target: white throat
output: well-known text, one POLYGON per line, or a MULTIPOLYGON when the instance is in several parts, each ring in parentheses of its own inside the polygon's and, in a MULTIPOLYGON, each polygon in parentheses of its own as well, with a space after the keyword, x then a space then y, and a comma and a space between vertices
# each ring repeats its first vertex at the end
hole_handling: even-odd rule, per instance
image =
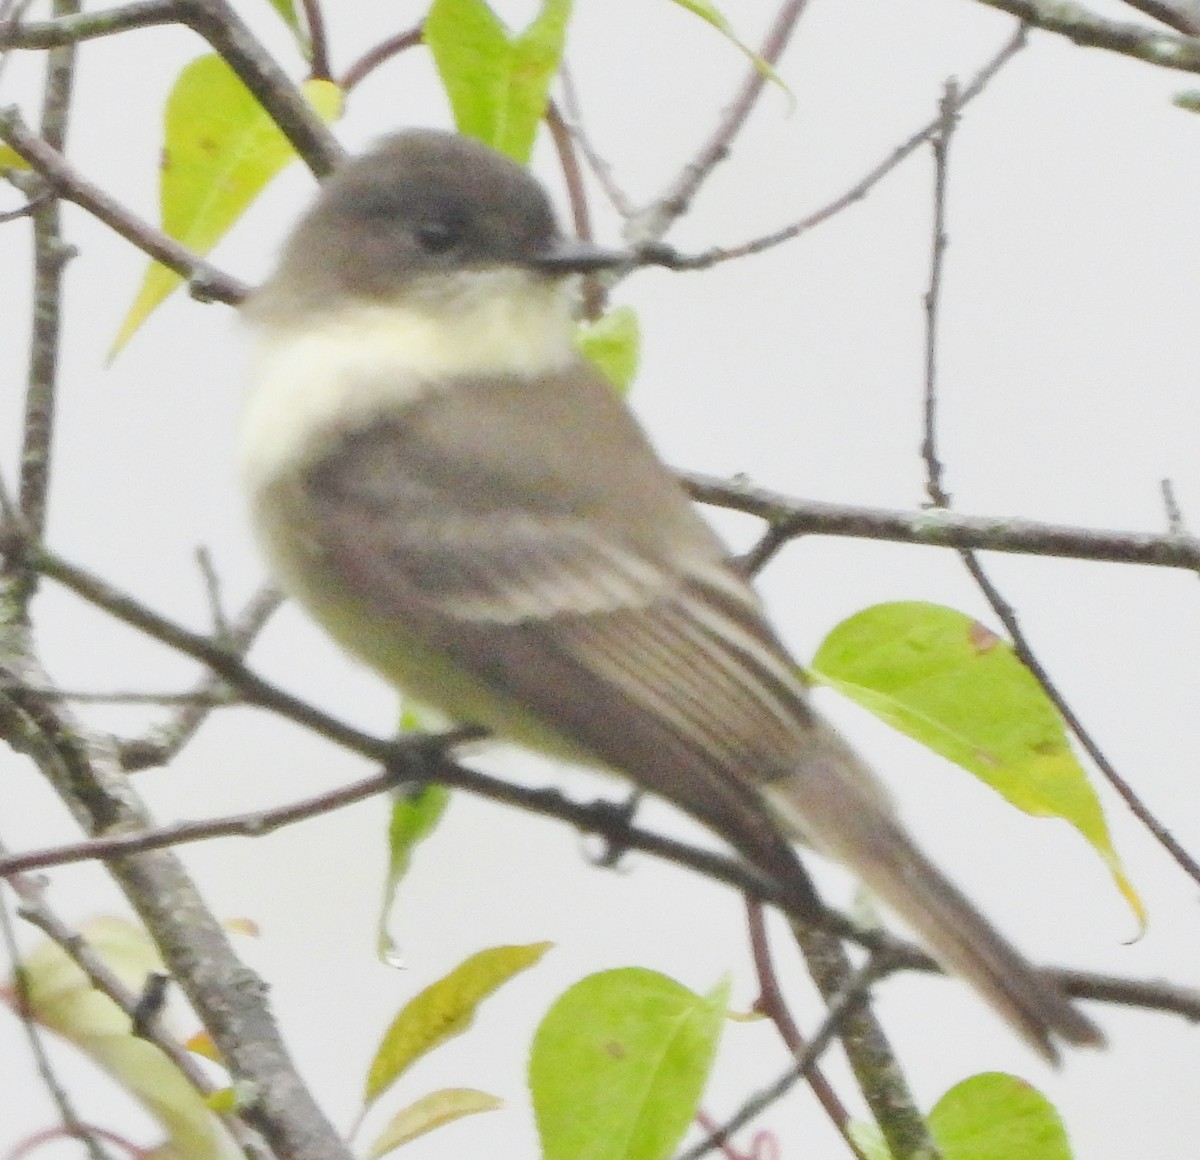
POLYGON ((532 376, 564 367, 577 358, 573 337, 572 296, 567 286, 520 269, 465 271, 428 280, 392 303, 355 301, 287 323, 247 314, 257 333, 241 435, 242 471, 252 494, 283 473, 318 455, 340 431, 403 408, 425 393, 449 387, 457 379, 481 376, 532 376))

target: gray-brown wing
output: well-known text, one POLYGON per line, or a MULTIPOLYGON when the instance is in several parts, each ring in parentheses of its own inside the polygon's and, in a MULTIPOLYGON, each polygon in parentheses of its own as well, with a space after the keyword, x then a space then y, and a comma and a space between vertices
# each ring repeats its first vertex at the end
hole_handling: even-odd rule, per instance
POLYGON ((381 622, 402 622, 432 648, 449 654, 598 760, 669 798, 719 831, 771 873, 794 875, 794 857, 755 789, 757 783, 794 772, 801 736, 811 723, 800 683, 760 615, 755 597, 727 563, 722 548, 604 383, 580 394, 518 381, 467 385, 420 400, 403 419, 381 421, 345 435, 340 453, 312 466, 301 483, 317 550, 338 573, 338 581, 381 622))

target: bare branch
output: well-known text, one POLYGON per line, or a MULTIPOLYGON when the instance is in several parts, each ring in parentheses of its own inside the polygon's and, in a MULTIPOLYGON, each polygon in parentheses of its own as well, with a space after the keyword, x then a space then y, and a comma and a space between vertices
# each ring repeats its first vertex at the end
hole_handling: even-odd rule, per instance
POLYGON ((134 29, 170 23, 182 23, 203 37, 224 59, 268 113, 312 171, 324 177, 339 164, 344 153, 334 136, 292 81, 225 0, 146 0, 103 12, 32 23, 13 20, 0 24, 0 49, 44 49, 134 29))
POLYGON ((975 549, 1027 555, 1144 565, 1191 570, 1200 568, 1200 539, 1187 534, 1156 534, 1140 532, 1090 529, 1001 516, 967 516, 943 509, 904 511, 804 500, 749 483, 740 478, 730 480, 692 472, 680 472, 680 478, 696 501, 754 515, 766 520, 784 541, 808 535, 825 535, 959 549, 975 549))
MULTIPOLYGON (((914 133, 846 191, 825 205, 786 227, 733 247, 717 247, 693 256, 680 255, 668 247, 650 245, 642 248, 641 262, 682 270, 706 269, 721 262, 733 260, 764 251, 800 236, 865 198, 877 184, 910 155, 939 131, 943 119, 939 116, 914 133)), ((1026 31, 1023 25, 961 92, 955 110, 960 111, 983 92, 998 73, 1026 43, 1026 31)))
POLYGON ((1063 36, 1080 46, 1100 48, 1137 59, 1159 67, 1196 73, 1200 71, 1200 39, 1175 35, 1138 25, 1107 20, 1068 0, 977 0, 979 2, 1018 17, 1024 24, 1063 36))
POLYGON ((327 32, 323 13, 319 0, 301 0, 309 35, 311 50, 311 74, 315 79, 331 80, 330 61, 327 32))
POLYGON ((1119 773, 1075 712, 1034 652, 1011 605, 1006 601, 972 553, 962 553, 963 562, 1008 634, 1018 657, 1032 673, 1065 722, 1111 787, 1116 791, 1132 814, 1138 819, 1182 870, 1195 882, 1200 883, 1200 864, 1145 804, 1129 782, 1119 773))
MULTIPOLYGON (((735 137, 746 122, 767 82, 763 69, 756 63, 750 63, 739 93, 725 108, 713 132, 696 157, 686 164, 676 179, 657 200, 628 220, 626 229, 627 237, 636 244, 661 238, 675 221, 687 211, 701 186, 719 162, 727 157, 735 137)), ((759 52, 762 61, 772 66, 778 62, 807 6, 807 0, 784 0, 759 52)))
POLYGON ((1194 0, 1123 0, 1127 5, 1186 35, 1194 35, 1200 32, 1200 5, 1194 0))
MULTIPOLYGON (((92 987, 112 1000, 116 1006, 133 1020, 141 1002, 141 996, 127 986, 76 930, 67 925, 47 903, 45 885, 26 875, 4 875, 20 897, 19 916, 39 929, 53 942, 83 971, 92 987)), ((157 1019, 142 1019, 137 1035, 157 1047, 180 1071, 201 1096, 206 1096, 217 1090, 217 1085, 208 1076, 196 1057, 160 1027, 157 1019)), ((233 1117, 223 1117, 230 1130, 243 1137, 243 1144, 250 1143, 243 1127, 233 1117)), ((7 854, 0 846, 0 855, 7 854)))
POLYGON ((950 497, 943 487, 943 469, 936 446, 938 322, 945 251, 948 245, 946 218, 949 148, 957 122, 957 90, 953 81, 948 81, 941 101, 939 129, 931 139, 935 165, 933 224, 930 259, 929 286, 923 298, 925 313, 925 372, 923 416, 924 424, 921 454, 926 466, 926 491, 935 508, 950 507, 950 497))
MULTIPOLYGON (((755 1007, 772 1020, 789 1052, 798 1057, 805 1048, 805 1042, 788 1008, 774 970, 762 902, 747 895, 746 906, 751 948, 760 992, 755 1007)), ((861 1160, 867 1160, 850 1134, 851 1115, 820 1068, 815 1065, 806 1073, 810 1089, 854 1156, 861 1160)))
POLYGON ((313 173, 320 177, 326 176, 342 161, 344 152, 337 140, 300 91, 225 0, 176 0, 182 21, 203 37, 234 71, 281 130, 313 173))
POLYGON ((598 182, 613 206, 624 219, 636 212, 632 202, 615 181, 611 165, 596 151, 587 132, 580 102, 570 70, 564 63, 560 70, 560 80, 562 88, 564 120, 570 133, 582 152, 598 182))
MULTIPOLYGON (((108 1160, 107 1155, 90 1126, 80 1119, 66 1090, 58 1078, 42 1040, 42 1031, 36 1022, 31 1009, 29 981, 24 965, 21 960, 7 898, 0 894, 0 930, 8 957, 12 965, 13 989, 15 1012, 24 1030, 37 1071, 55 1107, 66 1131, 83 1143, 90 1160, 108 1160)), ((11 883, 17 895, 24 895, 26 888, 19 879, 11 883)))
POLYGON ((16 106, 0 108, 0 138, 50 182, 58 194, 89 212, 151 257, 191 281, 194 296, 236 305, 247 295, 249 289, 236 279, 221 272, 179 243, 138 217, 75 171, 61 153, 28 130, 16 106))
MULTIPOLYGON (((836 997, 829 1003, 826 1015, 821 1025, 791 1067, 773 1084, 749 1099, 734 1116, 698 1144, 678 1155, 677 1160, 699 1160, 787 1093, 818 1061, 848 1017, 866 997, 880 970, 874 958, 853 975, 836 997)), ((938 1155, 935 1148, 928 1156, 938 1155)))
MULTIPOLYGON (((235 702, 228 685, 218 676, 208 671, 191 694, 182 694, 182 708, 172 721, 155 728, 143 737, 120 742, 122 767, 131 772, 163 765, 172 760, 192 739, 214 708, 235 702)), ((223 642, 230 651, 239 656, 244 655, 263 627, 282 603, 282 594, 271 585, 264 585, 251 599, 222 637, 223 642)))
POLYGON ((177 0, 141 0, 133 3, 100 11, 62 16, 54 19, 33 22, 11 19, 0 22, 0 49, 41 50, 76 44, 86 40, 112 35, 136 29, 180 22, 177 0))
POLYGON ((358 86, 369 74, 393 57, 421 43, 423 35, 423 26, 419 24, 410 29, 387 39, 366 53, 347 69, 340 82, 340 87, 348 93, 358 86))
MULTIPOLYGON (((63 271, 74 252, 62 236, 60 206, 57 198, 48 198, 33 212, 34 258, 33 312, 25 402, 18 497, 22 518, 31 535, 39 539, 44 535, 49 498, 59 364, 63 271)), ((61 154, 65 145, 73 89, 75 50, 71 45, 52 48, 47 57, 40 133, 47 144, 61 154)), ((36 576, 26 571, 17 600, 23 606, 18 615, 28 616, 28 604, 36 588, 36 576)), ((67 17, 78 12, 78 0, 55 0, 54 11, 57 17, 67 17)))
MULTIPOLYGON (((1121 776, 1067 701, 1037 656, 1016 615, 973 551, 963 550, 958 555, 1007 633, 1016 653, 1110 785, 1116 790, 1132 814, 1141 822, 1192 881, 1200 883, 1200 864, 1146 806, 1125 778, 1121 776)), ((949 90, 941 112, 944 120, 942 147, 935 146, 936 168, 934 222, 930 282, 926 297, 927 318, 926 343, 925 426, 921 452, 926 464, 926 489, 937 508, 949 508, 950 499, 942 483, 942 466, 938 458, 935 426, 937 313, 939 301, 942 256, 946 245, 944 221, 947 159, 944 137, 953 127, 949 90)))
MULTIPOLYGON (((238 1113, 277 1153, 295 1160, 347 1160, 350 1152, 298 1076, 265 1000, 265 985, 235 956, 224 929, 208 910, 174 854, 162 849, 114 858, 108 864, 109 871, 155 940, 166 963, 214 1041, 234 1080, 255 1094, 238 1113)), ((32 757, 86 832, 93 834, 144 830, 151 824, 148 814, 120 767, 112 740, 87 729, 59 703, 38 697, 32 690, 50 684, 45 672, 25 648, 21 635, 10 630, 0 638, 0 664, 14 688, 0 699, 0 734, 32 757)))

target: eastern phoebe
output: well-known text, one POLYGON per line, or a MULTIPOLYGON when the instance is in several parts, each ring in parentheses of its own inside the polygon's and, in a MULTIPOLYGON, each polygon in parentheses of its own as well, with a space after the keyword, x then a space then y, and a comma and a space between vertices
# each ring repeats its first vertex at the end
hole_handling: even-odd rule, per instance
POLYGON ((812 899, 788 838, 799 835, 851 868, 916 930, 941 963, 964 976, 1037 1051, 1055 1059, 1055 1039, 1098 1044, 1103 1037, 1042 972, 1025 961, 911 843, 874 776, 809 705, 803 678, 763 615, 760 602, 607 381, 577 353, 573 337, 573 272, 618 258, 561 238, 546 193, 529 173, 479 143, 439 132, 396 134, 331 176, 284 248, 279 268, 246 308, 258 341, 242 441, 242 464, 256 528, 276 579, 342 646, 420 702, 533 747, 621 773, 700 819, 801 902, 812 899))

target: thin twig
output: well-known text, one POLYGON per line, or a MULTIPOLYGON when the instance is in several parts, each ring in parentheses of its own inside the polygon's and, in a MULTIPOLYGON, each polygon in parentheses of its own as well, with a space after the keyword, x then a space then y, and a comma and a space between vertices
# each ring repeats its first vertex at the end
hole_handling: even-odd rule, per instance
MULTIPOLYGON (((91 1160, 108 1160, 106 1152, 88 1125, 80 1119, 66 1090, 58 1078, 42 1040, 42 1034, 33 1014, 28 975, 20 954, 6 896, 0 890, 0 926, 7 955, 12 965, 13 991, 16 1014, 24 1030, 37 1071, 50 1097, 67 1132, 82 1142, 91 1160)), ((22 897, 29 887, 22 879, 11 883, 15 892, 22 897)), ((0 857, 5 852, 0 846, 0 857)))
MULTIPOLYGON (((187 706, 199 704, 211 708, 221 707, 236 703, 236 695, 230 692, 213 694, 205 694, 198 691, 174 692, 155 692, 131 690, 117 690, 109 692, 90 690, 74 690, 52 687, 31 690, 35 695, 49 699, 83 704, 118 705, 187 706)), ((0 691, 9 691, 16 685, 0 681, 0 691)))
POLYGON ((210 553, 206 547, 202 545, 195 549, 195 560, 201 575, 212 627, 212 635, 223 642, 230 636, 230 626, 223 605, 221 594, 221 583, 210 553))
MULTIPOLYGON (((554 143, 566 184, 574 231, 582 239, 592 239, 592 228, 586 191, 571 133, 556 105, 551 100, 547 106, 545 118, 554 143)), ((582 313, 587 319, 596 320, 603 314, 607 293, 604 281, 598 275, 585 276, 582 282, 582 313)))
POLYGON ((29 197, 25 204, 13 210, 0 212, 0 224, 5 224, 31 216, 43 205, 54 199, 57 195, 48 191, 36 193, 29 197))
POLYGON ((606 196, 622 218, 630 218, 636 210, 633 203, 616 182, 611 165, 595 149, 588 135, 577 90, 570 70, 565 61, 560 68, 559 76, 562 89, 564 120, 573 138, 579 147, 606 196))
MULTIPOLYGON (((774 970, 762 902, 747 896, 746 904, 750 941, 760 993, 756 1007, 771 1019, 789 1052, 794 1056, 800 1055, 807 1046, 788 1008, 774 970)), ((860 1160, 867 1160, 850 1134, 851 1115, 818 1065, 809 1070, 807 1077, 810 1088, 828 1117, 851 1151, 860 1160)))
POLYGON ((1145 804, 1129 782, 1120 774, 1072 708, 1037 657, 1013 610, 972 553, 961 553, 965 566, 1007 632, 1017 656, 1032 673, 1046 695, 1106 780, 1130 810, 1176 863, 1194 881, 1200 884, 1200 864, 1145 804))
POLYGON ((830 1003, 824 1020, 803 1051, 790 1068, 772 1085, 750 1098, 736 1114, 698 1144, 678 1155, 675 1160, 699 1160, 787 1093, 817 1062, 840 1029, 842 1022, 866 996, 880 969, 873 959, 855 973, 837 997, 830 1003))
POLYGON ((949 148, 957 122, 958 96, 956 83, 951 80, 946 83, 940 107, 940 127, 930 140, 935 163, 932 240, 930 250, 930 268, 928 289, 923 297, 925 316, 925 380, 921 453, 926 469, 926 491, 934 507, 945 508, 950 506, 950 497, 943 486, 943 467, 938 457, 936 442, 937 422, 937 376, 938 326, 944 259, 948 241, 946 218, 949 148))
POLYGON ((311 76, 315 79, 332 80, 327 30, 320 0, 301 0, 309 36, 311 76))
POLYGON ((589 239, 593 237, 588 203, 581 170, 575 150, 572 132, 557 105, 551 99, 546 107, 546 121, 552 137, 566 184, 574 232, 580 238, 589 239))
POLYGON ((1173 482, 1167 478, 1160 480, 1160 488, 1167 519, 1169 532, 1173 535, 1184 536, 1188 535, 1188 529, 1175 493, 1173 482))
POLYGON ((397 34, 385 40, 366 53, 348 68, 339 83, 340 87, 347 93, 353 90, 372 72, 390 59, 420 44, 423 36, 423 25, 419 24, 405 32, 397 34))
MULTIPOLYGON (((746 76, 736 96, 727 104, 708 140, 668 187, 653 203, 627 220, 626 237, 636 245, 663 237, 674 222, 686 213, 701 186, 717 165, 728 156, 735 138, 749 117, 767 83, 766 72, 757 61, 747 65, 746 76)), ((809 0, 784 0, 758 52, 763 63, 772 67, 778 63, 809 0)))
MULTIPOLYGON (((1122 777, 1068 702, 1035 653, 1013 609, 990 577, 973 551, 959 551, 962 562, 1007 633, 1018 658, 1035 677, 1043 691, 1106 780, 1132 812, 1182 870, 1194 881, 1200 884, 1200 865, 1140 798, 1126 779, 1122 777)), ((936 354, 932 348, 937 342, 936 322, 941 284, 941 264, 945 243, 945 190, 948 153, 944 145, 935 151, 936 168, 934 226, 930 282, 926 297, 928 323, 926 332, 925 425, 921 453, 926 465, 926 488, 936 508, 948 508, 950 500, 942 482, 942 469, 936 445, 936 354)), ((943 135, 954 128, 950 90, 943 104, 943 135)))
MULTIPOLYGON (((234 702, 234 697, 225 681, 208 671, 192 693, 181 695, 181 711, 170 721, 153 729, 143 737, 125 740, 118 743, 123 768, 130 772, 168 764, 190 742, 213 709, 234 702)), ((282 594, 271 585, 264 585, 254 595, 222 636, 223 644, 236 655, 244 655, 269 619, 283 602, 282 594)))
MULTIPOLYGON (((141 1003, 141 994, 127 986, 79 933, 57 916, 45 899, 45 885, 26 875, 4 875, 21 898, 19 916, 40 930, 80 968, 94 989, 108 997, 120 1010, 133 1019, 141 1003)), ((197 1057, 161 1028, 157 1019, 144 1019, 137 1035, 155 1046, 166 1055, 201 1096, 210 1095, 218 1086, 209 1078, 197 1057)), ((233 1128, 236 1121, 229 1120, 226 1125, 233 1128)), ((0 856, 7 856, 7 852, 0 848, 0 856)))
MULTIPOLYGON (((940 115, 915 132, 839 196, 795 222, 778 230, 732 247, 716 247, 696 255, 683 256, 667 248, 650 248, 642 259, 645 264, 655 264, 682 270, 705 269, 722 262, 734 260, 764 251, 791 240, 813 229, 865 198, 888 174, 938 132, 942 122, 940 115)), ((1026 30, 1022 25, 962 91, 956 108, 960 111, 983 92, 998 73, 1025 45, 1027 38, 1026 30)))
MULTIPOLYGON (((39 539, 44 535, 49 501, 58 376, 64 266, 75 253, 62 236, 60 206, 56 197, 44 201, 33 214, 34 252, 33 306, 29 361, 27 373, 18 498, 22 519, 30 535, 39 539)), ((74 77, 75 47, 70 45, 53 48, 47 55, 40 133, 47 145, 61 154, 66 142, 74 77)), ((28 617, 28 604, 36 589, 36 577, 27 571, 20 586, 17 615, 28 617)), ((77 14, 79 0, 54 0, 54 16, 61 18, 77 14)))
MULTIPOLYGON (((265 1000, 265 986, 234 954, 226 931, 206 907, 176 856, 169 850, 153 850, 110 860, 108 869, 154 939, 166 963, 217 1046, 235 1085, 242 1085, 255 1096, 238 1106, 237 1114, 263 1136, 274 1153, 298 1160, 342 1160, 349 1157, 348 1148, 298 1076, 265 1000)), ((0 699, 0 729, 10 742, 30 756, 88 834, 143 830, 150 825, 148 813, 120 768, 112 740, 88 728, 58 703, 37 697, 32 690, 51 683, 21 634, 10 630, 0 637, 0 662, 7 678, 21 685, 0 699)))

